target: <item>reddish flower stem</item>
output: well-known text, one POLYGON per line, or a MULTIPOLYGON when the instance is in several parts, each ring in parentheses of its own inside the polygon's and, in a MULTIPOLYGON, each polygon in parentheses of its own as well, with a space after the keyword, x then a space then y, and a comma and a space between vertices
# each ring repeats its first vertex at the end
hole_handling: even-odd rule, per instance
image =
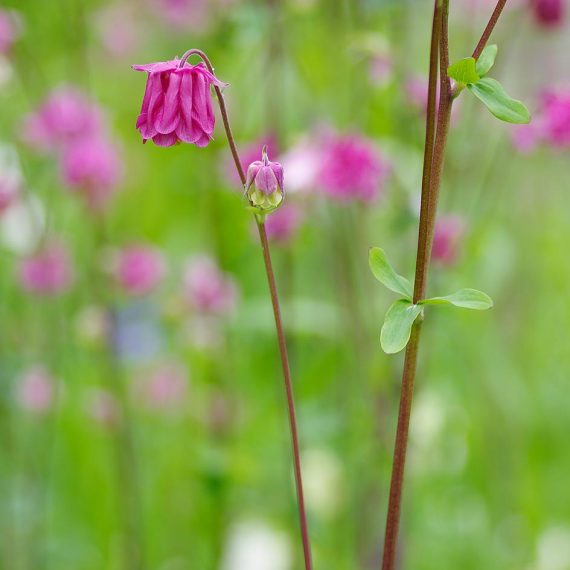
MULTIPOLYGON (((452 105, 454 97, 447 71, 449 64, 448 29, 449 0, 435 0, 435 5, 431 40, 428 103, 422 184, 422 195, 413 301, 416 303, 425 297, 426 288, 443 166, 452 105), (435 111, 438 60, 439 58, 440 98, 437 118, 435 111)), ((412 329, 410 340, 406 349, 402 379, 401 394, 386 525, 382 570, 393 570, 395 565, 409 427, 417 363, 417 357, 422 324, 422 320, 417 320, 412 329)), ((475 60, 479 57, 489 38, 505 5, 506 0, 498 0, 497 5, 473 54, 475 60)))
MULTIPOLYGON (((260 238, 274 315, 287 402, 287 406, 291 438, 295 480, 301 535, 303 547, 305 570, 313 570, 311 551, 303 489, 299 441, 293 390, 285 335, 282 322, 279 300, 264 222, 262 217, 255 215, 260 238)), ((246 178, 232 131, 223 94, 219 87, 214 86, 227 138, 237 171, 244 187, 246 182, 246 178)), ((180 62, 181 67, 191 55, 197 55, 203 60, 209 71, 213 74, 214 69, 209 59, 203 51, 192 49, 185 53, 180 62)))

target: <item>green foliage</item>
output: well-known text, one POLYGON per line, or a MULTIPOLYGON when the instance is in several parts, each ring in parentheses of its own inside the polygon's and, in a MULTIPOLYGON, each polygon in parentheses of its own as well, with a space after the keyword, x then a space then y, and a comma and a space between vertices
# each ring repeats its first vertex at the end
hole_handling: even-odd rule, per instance
POLYGON ((402 350, 407 344, 410 338, 412 326, 416 319, 422 312, 422 307, 411 303, 408 299, 399 299, 393 303, 387 311, 381 331, 381 345, 383 350, 388 354, 396 353, 402 350))
POLYGON ((480 77, 484 77, 490 70, 493 66, 495 61, 498 50, 498 46, 496 44, 492 44, 485 47, 476 62, 476 72, 480 77))
POLYGON ((404 295, 406 299, 411 300, 412 296, 412 286, 408 279, 398 274, 391 265, 384 251, 380 248, 376 247, 371 247, 369 253, 369 266, 375 278, 392 291, 404 295))
POLYGON ((475 83, 467 85, 468 89, 478 98, 479 98, 494 116, 506 122, 518 124, 525 124, 530 122, 530 113, 523 103, 510 97, 506 92, 501 84, 497 80, 489 78, 483 78, 475 83))
POLYGON ((447 71, 449 77, 453 79, 460 84, 464 85, 474 83, 476 83, 480 78, 476 70, 476 63, 474 58, 470 57, 458 61, 450 66, 447 71))
POLYGON ((457 307, 475 310, 485 310, 490 309, 493 305, 493 301, 488 295, 483 292, 473 289, 465 288, 467 289, 462 289, 450 295, 441 297, 435 297, 423 300, 418 303, 421 305, 452 305, 457 307))

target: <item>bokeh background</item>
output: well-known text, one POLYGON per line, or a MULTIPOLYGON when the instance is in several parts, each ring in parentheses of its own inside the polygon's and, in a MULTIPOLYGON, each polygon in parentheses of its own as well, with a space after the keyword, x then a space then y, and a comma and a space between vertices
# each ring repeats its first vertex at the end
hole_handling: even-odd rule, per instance
MULTIPOLYGON (((193 46, 206 50, 223 82, 235 133, 245 163, 258 158, 263 144, 286 168, 286 204, 267 220, 289 342, 299 416, 305 480, 316 569, 335 570, 379 568, 403 355, 385 356, 379 348, 379 327, 393 296, 371 277, 367 264, 368 246, 382 246, 402 274, 413 274, 417 231, 431 2, 424 0, 1 0, 0 37, 0 566, 8 570, 297 570, 302 568, 283 387, 261 252, 219 124, 209 147, 143 145, 135 126, 146 79, 129 65, 171 59, 193 46)), ((433 309, 425 322, 413 416, 401 536, 400 569, 570 570, 569 261, 570 110, 568 21, 564 0, 511 1, 493 37, 500 50, 493 73, 535 116, 529 128, 501 124, 464 92, 454 114, 434 248, 430 292, 444 295, 464 286, 482 289, 495 298, 495 309, 486 313, 433 309)), ((494 5, 491 0, 453 0, 451 22, 452 61, 470 54, 494 5)))

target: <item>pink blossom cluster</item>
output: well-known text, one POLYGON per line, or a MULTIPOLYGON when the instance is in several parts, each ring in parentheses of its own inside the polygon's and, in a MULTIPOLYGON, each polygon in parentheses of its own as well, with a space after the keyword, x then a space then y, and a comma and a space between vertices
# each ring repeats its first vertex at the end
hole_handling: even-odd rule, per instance
POLYGON ((102 109, 79 89, 71 86, 63 86, 52 91, 40 106, 24 119, 22 137, 31 148, 42 153, 56 156, 59 162, 62 181, 71 191, 79 193, 90 207, 98 209, 104 206, 117 189, 122 173, 122 166, 118 151, 108 132, 102 109))
POLYGON ((164 276, 165 272, 165 263, 160 251, 154 247, 143 244, 136 244, 124 248, 118 251, 112 261, 112 270, 116 281, 122 290, 129 294, 136 295, 142 295, 150 293, 155 290, 164 276))
POLYGON ((558 149, 566 149, 570 147, 570 89, 549 89, 541 95, 537 111, 533 115, 532 123, 525 125, 517 125, 513 130, 513 145, 522 153, 532 152, 540 143, 558 149))

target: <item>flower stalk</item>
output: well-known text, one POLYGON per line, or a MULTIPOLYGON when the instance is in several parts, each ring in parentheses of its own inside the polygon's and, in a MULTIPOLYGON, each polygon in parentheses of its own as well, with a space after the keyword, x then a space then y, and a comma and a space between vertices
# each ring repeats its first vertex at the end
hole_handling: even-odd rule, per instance
MULTIPOLYGON (((287 402, 287 407, 291 438, 293 460, 296 491, 305 570, 313 570, 309 535, 303 488, 297 421, 286 340, 281 315, 279 299, 265 226, 265 213, 256 210, 255 217, 260 239, 273 310, 287 402)), ((216 94, 227 139, 237 172, 245 190, 248 181, 241 162, 231 127, 223 94, 219 86, 214 84, 214 89, 216 94)), ((185 53, 180 62, 182 67, 190 56, 195 55, 201 58, 210 72, 214 75, 214 68, 205 53, 197 49, 191 49, 185 53)))
MULTIPOLYGON (((448 30, 449 0, 435 0, 431 39, 429 71, 429 83, 420 215, 415 277, 412 303, 417 304, 425 298, 434 231, 452 106, 455 96, 447 72, 449 65, 448 30), (436 109, 438 66, 440 92, 439 105, 436 109)), ((419 318, 413 323, 410 339, 406 348, 402 378, 401 392, 386 524, 382 570, 393 570, 395 566, 409 426, 414 390, 419 344, 423 320, 419 318)), ((473 58, 477 59, 482 53, 507 1, 498 0, 496 7, 473 53, 473 58)))

